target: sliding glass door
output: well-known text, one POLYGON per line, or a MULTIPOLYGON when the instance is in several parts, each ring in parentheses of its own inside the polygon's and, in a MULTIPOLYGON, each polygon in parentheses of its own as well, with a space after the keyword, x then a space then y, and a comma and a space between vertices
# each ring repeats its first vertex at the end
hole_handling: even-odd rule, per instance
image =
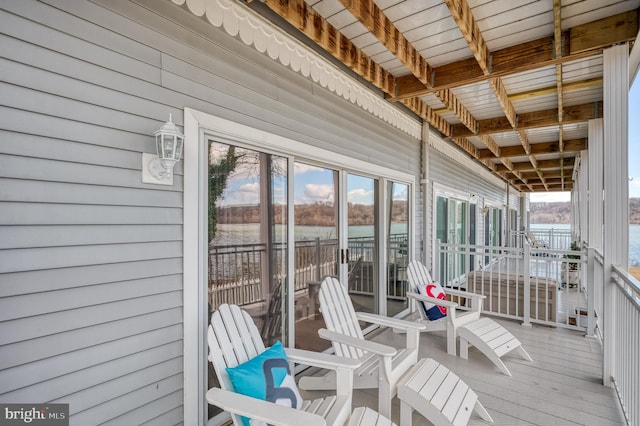
POLYGON ((294 330, 296 347, 316 351, 322 351, 330 347, 330 342, 319 337, 318 330, 325 327, 319 308, 318 294, 322 280, 328 276, 339 276, 339 231, 339 172, 329 168, 311 165, 303 162, 294 162, 294 233, 295 239, 294 260, 294 299, 295 321, 294 330))
MULTIPOLYGON (((210 141, 208 145, 207 204, 208 251, 207 256, 207 287, 209 314, 221 304, 237 304, 250 314, 260 331, 266 345, 270 345, 279 340, 287 344, 287 299, 290 290, 287 277, 288 266, 287 223, 288 162, 286 158, 228 144, 210 141)), ((209 387, 216 385, 216 379, 209 364, 209 387)), ((214 415, 216 410, 213 406, 209 406, 209 416, 214 415)))
POLYGON ((347 173, 346 178, 346 188, 347 202, 346 209, 347 239, 346 248, 341 251, 341 262, 343 266, 343 283, 346 283, 348 291, 356 311, 375 313, 379 313, 379 239, 378 202, 379 196, 378 179, 347 173))
POLYGON ((386 312, 388 316, 394 316, 408 308, 407 289, 407 268, 409 261, 409 226, 410 222, 409 185, 388 180, 386 186, 387 202, 385 209, 387 217, 386 224, 386 246, 387 268, 386 274, 387 282, 386 312))

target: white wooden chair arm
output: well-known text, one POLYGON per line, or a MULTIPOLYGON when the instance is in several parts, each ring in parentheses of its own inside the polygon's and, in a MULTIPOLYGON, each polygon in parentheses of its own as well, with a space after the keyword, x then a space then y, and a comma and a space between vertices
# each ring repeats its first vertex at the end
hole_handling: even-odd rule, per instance
POLYGON ((206 398, 209 403, 217 406, 228 412, 239 415, 262 421, 275 426, 326 426, 326 422, 321 416, 293 408, 283 406, 244 395, 214 387, 207 391, 206 398))
POLYGON ((355 359, 352 359, 329 354, 314 352, 306 350, 291 348, 285 348, 288 360, 296 363, 325 369, 336 370, 339 368, 348 368, 354 370, 360 366, 361 362, 355 359))
POLYGON ((457 296, 465 298, 478 299, 484 299, 487 297, 484 295, 471 292, 451 289, 445 288, 443 289, 446 295, 447 294, 448 294, 457 296))
POLYGON ((397 352, 395 348, 375 342, 362 339, 338 333, 325 329, 321 329, 317 331, 321 338, 359 348, 363 350, 383 356, 387 356, 391 357, 395 356, 397 352))
POLYGON ((455 308, 459 305, 457 303, 442 299, 435 298, 419 294, 407 292, 407 296, 416 300, 425 302, 429 302, 439 306, 443 306, 449 308, 455 308))
POLYGON ((369 313, 360 312, 356 312, 356 316, 359 320, 384 326, 398 329, 405 330, 413 329, 421 331, 427 328, 424 324, 413 321, 409 321, 397 319, 369 313))
POLYGON ((446 294, 452 295, 463 298, 470 299, 471 301, 471 311, 481 312, 483 304, 483 300, 487 297, 484 295, 471 292, 451 289, 443 289, 446 294))

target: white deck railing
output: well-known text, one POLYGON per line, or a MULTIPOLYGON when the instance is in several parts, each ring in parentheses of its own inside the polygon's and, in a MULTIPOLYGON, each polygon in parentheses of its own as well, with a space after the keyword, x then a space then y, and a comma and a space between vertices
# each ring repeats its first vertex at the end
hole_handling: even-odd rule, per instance
MULTIPOLYGON (((213 309, 223 303, 245 305, 264 302, 268 296, 264 291, 270 287, 278 293, 280 288, 277 282, 283 282, 286 278, 285 262, 286 244, 279 243, 272 246, 272 253, 267 253, 267 245, 263 243, 211 246, 209 250, 209 303, 213 309), (271 260, 274 268, 272 277, 264 276, 265 263, 271 260)), ((294 249, 294 290, 296 294, 306 293, 309 289, 309 283, 318 282, 327 275, 336 275, 339 262, 338 255, 338 239, 317 239, 296 241, 294 249)), ((374 237, 353 237, 348 239, 347 258, 342 260, 349 262, 349 293, 371 296, 376 294, 375 282, 377 246, 374 237)), ((386 298, 406 301, 406 266, 408 262, 407 234, 391 234, 388 241, 386 283, 387 291, 386 298)))
MULTIPOLYGON (((612 345, 613 361, 611 376, 628 424, 633 425, 640 424, 640 366, 640 283, 626 271, 613 265, 612 270, 613 300, 612 319, 614 326, 614 335, 609 339, 612 345)), ((605 344, 609 337, 605 335, 605 344)))
POLYGON ((522 248, 528 234, 532 234, 537 242, 542 246, 551 249, 557 249, 566 250, 570 248, 573 240, 573 236, 571 230, 566 229, 546 228, 538 228, 527 231, 510 231, 510 241, 512 246, 522 248))
POLYGON ((587 332, 589 321, 595 323, 597 316, 595 309, 588 304, 588 295, 594 293, 588 291, 587 268, 587 250, 572 251, 566 250, 534 249, 525 244, 523 248, 440 243, 438 240, 435 259, 439 260, 434 266, 434 279, 440 281, 443 285, 485 295, 483 310, 497 316, 520 320, 527 324, 532 322, 581 330, 587 332))

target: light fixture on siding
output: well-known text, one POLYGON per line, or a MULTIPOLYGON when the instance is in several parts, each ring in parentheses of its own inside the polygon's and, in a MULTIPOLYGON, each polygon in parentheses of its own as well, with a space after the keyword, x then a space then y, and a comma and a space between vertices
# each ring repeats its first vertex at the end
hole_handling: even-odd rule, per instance
POLYGON ((170 114, 169 121, 164 124, 161 128, 154 133, 156 144, 157 155, 143 153, 142 160, 142 182, 147 183, 166 185, 173 185, 173 169, 175 164, 181 159, 183 148, 184 136, 175 125, 172 121, 172 115, 170 114))

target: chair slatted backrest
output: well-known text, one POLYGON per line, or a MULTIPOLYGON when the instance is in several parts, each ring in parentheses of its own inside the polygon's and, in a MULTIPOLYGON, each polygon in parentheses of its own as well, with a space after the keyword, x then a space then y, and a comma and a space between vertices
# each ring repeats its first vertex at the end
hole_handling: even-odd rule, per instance
POLYGON ((234 391, 234 388, 225 369, 227 367, 234 367, 256 356, 266 349, 254 321, 249 314, 236 305, 223 304, 212 314, 211 323, 208 329, 209 358, 213 365, 222 389, 234 391))
MULTIPOLYGON (((424 264, 418 261, 413 260, 415 261, 411 261, 407 269, 407 273, 408 279, 410 286, 410 291, 414 293, 419 293, 418 289, 418 285, 423 284, 432 283, 433 281, 428 270, 424 264)), ((418 310, 423 320, 429 320, 426 314, 425 309, 422 303, 418 303, 418 310)))
MULTIPOLYGON (((356 314, 346 288, 335 277, 326 277, 322 283, 319 295, 321 311, 328 330, 332 331, 360 339, 364 339, 356 314)), ((365 353, 365 351, 340 343, 332 342, 336 355, 354 359, 360 359, 365 353)))

